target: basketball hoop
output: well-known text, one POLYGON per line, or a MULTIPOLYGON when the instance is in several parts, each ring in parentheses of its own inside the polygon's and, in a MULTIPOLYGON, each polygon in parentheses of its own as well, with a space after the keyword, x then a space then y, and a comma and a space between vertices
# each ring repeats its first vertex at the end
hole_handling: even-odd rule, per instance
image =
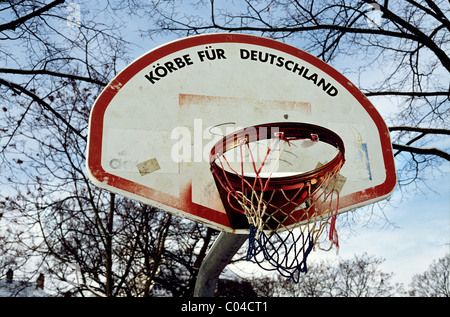
MULTIPOLYGON (((222 260, 227 260, 230 253, 250 233, 248 257, 297 280, 299 271, 306 271, 306 257, 314 249, 338 246, 335 224, 336 215, 386 199, 393 191, 397 182, 392 145, 387 125, 372 103, 348 78, 316 57, 298 48, 272 39, 242 34, 219 33, 191 36, 170 42, 146 52, 136 59, 107 84, 92 106, 86 153, 86 171, 90 181, 97 187, 221 231, 226 243, 218 243, 212 251, 223 255, 222 260), (253 57, 254 53, 269 55, 277 57, 278 66, 253 57), (206 54, 210 62, 199 62, 206 54), (258 125, 265 122, 284 122, 275 124, 258 125), (230 248, 221 254, 224 245, 230 248), (250 126, 242 132, 231 133, 250 126)), ((209 265, 219 268, 212 253, 209 265)))
POLYGON ((249 246, 246 260, 253 260, 266 270, 277 270, 284 276, 298 282, 300 273, 307 271, 306 260, 310 252, 316 247, 322 250, 329 250, 334 246, 339 247, 337 233, 335 226, 339 203, 339 172, 344 163, 344 143, 338 135, 328 129, 312 124, 290 122, 265 124, 242 129, 223 138, 212 149, 210 155, 210 167, 230 223, 234 229, 249 228, 249 246), (318 160, 310 171, 300 172, 298 166, 302 165, 311 150, 304 150, 320 143, 333 150, 324 151, 321 147, 308 161, 309 166, 314 159, 318 160), (325 162, 321 162, 318 157, 321 152, 334 153, 325 162), (328 231, 329 247, 323 247, 322 235, 328 231))

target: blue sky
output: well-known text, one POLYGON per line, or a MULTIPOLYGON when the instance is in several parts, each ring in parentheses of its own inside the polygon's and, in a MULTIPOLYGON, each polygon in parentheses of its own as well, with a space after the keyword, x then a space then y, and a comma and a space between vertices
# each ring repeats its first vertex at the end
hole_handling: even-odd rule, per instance
MULTIPOLYGON (((369 227, 364 227, 364 220, 352 227, 354 232, 349 233, 347 229, 343 228, 340 235, 341 241, 341 246, 338 257, 351 258, 355 254, 365 253, 386 259, 382 266, 384 271, 394 273, 394 280, 407 286, 410 282, 413 275, 426 271, 432 262, 450 252, 450 190, 449 173, 447 172, 443 177, 435 180, 437 193, 428 193, 424 195, 418 195, 398 202, 393 202, 393 206, 384 207, 384 214, 393 225, 389 225, 383 228, 383 220, 369 227)), ((393 200, 400 200, 398 191, 392 195, 393 200)), ((362 208, 356 213, 366 213, 368 209, 362 208)))

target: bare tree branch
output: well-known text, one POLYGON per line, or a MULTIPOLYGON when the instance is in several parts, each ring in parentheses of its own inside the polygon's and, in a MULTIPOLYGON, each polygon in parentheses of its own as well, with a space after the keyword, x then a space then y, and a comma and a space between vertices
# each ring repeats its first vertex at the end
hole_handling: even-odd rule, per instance
POLYGON ((30 91, 26 89, 20 85, 0 78, 0 85, 3 85, 17 92, 22 93, 30 97, 36 102, 44 108, 50 111, 54 116, 60 120, 72 131, 81 138, 86 141, 87 137, 81 134, 81 132, 74 127, 62 116, 46 102, 35 94, 30 91))
POLYGON ((392 95, 401 96, 422 97, 443 96, 448 96, 450 99, 450 93, 446 91, 431 91, 427 92, 415 91, 406 92, 398 91, 380 91, 376 92, 368 92, 364 94, 369 97, 372 96, 387 96, 392 95))
POLYGON ((426 134, 439 134, 450 135, 450 130, 446 129, 430 128, 425 128, 410 126, 391 126, 393 127, 388 127, 389 131, 401 131, 418 132, 426 134))
POLYGON ((1 31, 10 30, 15 30, 18 26, 35 17, 39 16, 43 13, 47 11, 60 4, 64 3, 64 0, 56 0, 45 6, 33 12, 10 22, 0 25, 0 33, 1 31))
POLYGON ((415 40, 419 43, 423 44, 433 51, 438 58, 441 62, 444 67, 450 72, 450 59, 446 52, 441 49, 430 37, 425 34, 419 29, 410 23, 401 18, 385 7, 381 6, 380 7, 383 13, 383 17, 390 20, 395 23, 397 23, 404 28, 410 32, 415 36, 415 40))
POLYGON ((96 84, 100 86, 106 86, 106 83, 103 82, 90 77, 78 76, 79 75, 68 74, 51 71, 44 69, 34 69, 30 70, 20 69, 4 68, 0 68, 0 73, 20 74, 29 75, 48 75, 58 77, 84 81, 90 83, 96 84))
POLYGON ((445 159, 450 162, 450 154, 436 148, 422 148, 403 145, 393 143, 392 145, 393 149, 395 149, 401 151, 408 152, 416 154, 431 155, 435 155, 445 159))

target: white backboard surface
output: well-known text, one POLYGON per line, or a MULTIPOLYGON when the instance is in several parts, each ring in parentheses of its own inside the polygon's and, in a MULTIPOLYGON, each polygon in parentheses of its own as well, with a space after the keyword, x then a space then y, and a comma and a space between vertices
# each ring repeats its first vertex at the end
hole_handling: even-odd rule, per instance
POLYGON ((366 97, 341 74, 322 61, 294 47, 270 39, 239 34, 210 34, 181 39, 155 49, 138 58, 114 78, 97 99, 92 109, 90 120, 87 165, 88 174, 94 185, 224 231, 235 232, 230 226, 209 168, 209 153, 212 147, 221 137, 238 129, 271 122, 303 122, 323 126, 337 133, 344 140, 346 161, 340 173, 345 180, 340 193, 340 213, 384 199, 394 190, 396 177, 389 132, 382 118, 366 97))

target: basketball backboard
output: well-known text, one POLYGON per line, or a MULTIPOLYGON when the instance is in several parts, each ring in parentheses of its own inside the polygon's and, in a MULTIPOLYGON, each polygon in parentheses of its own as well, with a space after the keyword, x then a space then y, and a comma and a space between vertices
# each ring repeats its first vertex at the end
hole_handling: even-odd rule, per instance
POLYGON ((346 78, 324 62, 301 50, 277 41, 259 37, 239 34, 208 34, 181 39, 156 48, 134 61, 112 80, 97 99, 91 111, 87 155, 87 171, 92 182, 99 187, 226 232, 242 233, 231 227, 209 168, 209 154, 214 144, 224 136, 236 130, 264 123, 281 122, 301 122, 323 126, 341 136, 345 146, 346 160, 340 172, 340 187, 339 212, 345 212, 383 199, 390 195, 397 183, 389 132, 381 116, 367 98, 346 78))

